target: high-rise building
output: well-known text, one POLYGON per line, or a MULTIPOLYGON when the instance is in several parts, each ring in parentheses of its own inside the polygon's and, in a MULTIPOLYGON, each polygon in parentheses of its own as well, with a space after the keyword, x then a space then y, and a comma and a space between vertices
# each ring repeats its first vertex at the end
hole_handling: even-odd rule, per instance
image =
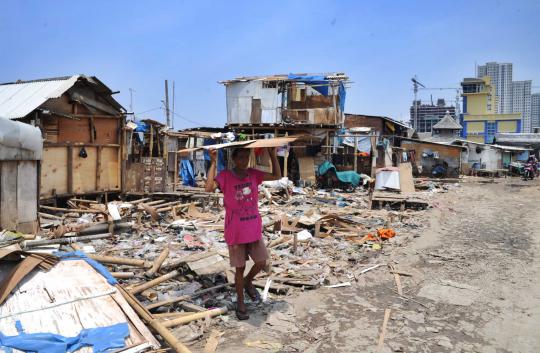
POLYGON ((491 79, 491 82, 495 88, 498 101, 498 104, 496 108, 496 113, 503 114, 512 113, 512 90, 513 68, 512 63, 505 63, 489 62, 484 65, 478 66, 477 75, 478 79, 488 75, 491 79))
POLYGON ((531 109, 531 92, 532 80, 528 80, 524 81, 513 81, 512 86, 512 113, 521 113, 522 115, 523 126, 522 127, 522 132, 527 133, 532 132, 531 109))
POLYGON ((461 133, 463 137, 470 141, 484 143, 492 143, 496 133, 509 132, 522 132, 522 124, 521 113, 510 113, 504 114, 496 112, 497 103, 496 90, 488 74, 482 78, 466 78, 461 82, 463 101, 463 113, 460 119, 460 123, 463 128, 461 133))
POLYGON ((540 93, 535 93, 531 95, 531 127, 532 127, 531 131, 534 132, 534 128, 540 128, 540 93))
POLYGON ((455 116, 456 108, 453 106, 447 106, 444 99, 438 99, 436 105, 432 104, 423 104, 418 100, 414 102, 410 109, 410 116, 411 126, 418 132, 424 133, 427 132, 432 132, 432 127, 440 121, 448 111, 450 115, 455 116), (417 115, 417 126, 414 125, 415 119, 415 112, 417 115), (416 110, 414 109, 416 104, 416 110))

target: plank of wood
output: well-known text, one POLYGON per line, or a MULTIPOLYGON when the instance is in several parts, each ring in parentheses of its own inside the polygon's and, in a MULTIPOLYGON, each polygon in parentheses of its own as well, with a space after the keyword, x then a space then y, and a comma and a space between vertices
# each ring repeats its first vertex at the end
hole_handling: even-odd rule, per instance
POLYGON ((45 147, 43 151, 43 159, 41 165, 40 188, 40 198, 52 197, 56 194, 64 194, 68 192, 67 185, 67 147, 45 147))
POLYGON ((379 338, 377 349, 377 353, 381 353, 383 350, 385 336, 389 319, 390 318, 391 310, 390 308, 386 308, 385 311, 383 322, 381 329, 381 332, 379 338))
POLYGON ((205 345, 203 353, 212 353, 216 352, 217 346, 218 346, 220 337, 224 334, 224 332, 220 332, 216 330, 213 330, 210 335, 205 345))
POLYGON ((400 189, 402 193, 410 193, 415 192, 415 188, 414 183, 412 172, 412 166, 410 162, 405 162, 407 163, 400 163, 399 166, 400 189))

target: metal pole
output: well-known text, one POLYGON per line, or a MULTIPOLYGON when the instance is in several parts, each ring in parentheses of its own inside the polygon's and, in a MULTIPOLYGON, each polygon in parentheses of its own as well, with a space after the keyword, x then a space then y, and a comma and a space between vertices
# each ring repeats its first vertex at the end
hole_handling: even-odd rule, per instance
POLYGON ((165 80, 165 101, 166 119, 166 123, 167 127, 169 127, 171 126, 170 119, 169 102, 168 89, 168 80, 165 80))
POLYGON ((175 113, 175 81, 173 81, 172 86, 172 112, 171 117, 172 115, 172 129, 174 129, 175 113))

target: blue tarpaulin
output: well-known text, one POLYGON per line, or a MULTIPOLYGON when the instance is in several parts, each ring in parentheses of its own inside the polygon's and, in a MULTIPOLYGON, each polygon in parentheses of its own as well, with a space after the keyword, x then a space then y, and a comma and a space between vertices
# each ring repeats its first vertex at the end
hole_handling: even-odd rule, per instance
POLYGON ((288 74, 288 79, 297 81, 307 83, 314 85, 315 86, 311 87, 320 93, 325 96, 328 96, 329 92, 329 81, 323 76, 304 76, 300 75, 288 74))
POLYGON ((83 260, 87 262, 91 266, 100 274, 107 279, 107 282, 112 285, 116 285, 118 283, 117 281, 108 270, 107 268, 100 263, 90 258, 84 253, 80 251, 75 251, 71 252, 56 252, 53 254, 63 260, 83 260))
MULTIPOLYGON (((288 79, 311 84, 313 89, 325 96, 329 96, 329 88, 330 80, 326 79, 326 77, 321 75, 299 75, 289 74, 288 79)), ((345 109, 346 92, 343 81, 340 81, 339 84, 338 94, 340 102, 339 102, 342 113, 345 109)))
POLYGON ((101 327, 84 329, 76 336, 72 337, 66 337, 58 334, 48 333, 24 333, 19 320, 15 325, 19 331, 18 336, 6 336, 0 332, 0 348, 3 348, 6 352, 10 352, 14 349, 20 350, 26 352, 49 353, 59 353, 72 352, 84 347, 89 346, 93 347, 93 351, 97 353, 125 347, 125 340, 129 335, 129 328, 127 323, 121 323, 105 327, 101 327))
POLYGON ((349 183, 353 186, 356 187, 359 185, 362 178, 359 174, 353 171, 337 171, 334 165, 330 161, 325 161, 320 165, 318 169, 319 175, 325 175, 330 170, 334 171, 337 177, 341 182, 345 183, 349 183))
POLYGON ((181 167, 180 174, 182 179, 183 185, 190 186, 196 186, 195 175, 193 166, 191 161, 186 159, 182 159, 181 163, 181 167))

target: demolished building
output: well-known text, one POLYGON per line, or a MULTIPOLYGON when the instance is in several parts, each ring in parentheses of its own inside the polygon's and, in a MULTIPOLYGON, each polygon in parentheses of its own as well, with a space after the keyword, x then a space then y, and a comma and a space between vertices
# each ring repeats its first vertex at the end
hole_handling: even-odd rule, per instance
POLYGON ((101 194, 109 192, 120 192, 122 185, 122 161, 123 131, 125 110, 113 97, 114 93, 95 76, 74 75, 69 76, 0 84, 0 116, 12 120, 20 121, 40 128, 43 138, 43 160, 41 164, 39 196, 41 200, 87 194, 101 194))

